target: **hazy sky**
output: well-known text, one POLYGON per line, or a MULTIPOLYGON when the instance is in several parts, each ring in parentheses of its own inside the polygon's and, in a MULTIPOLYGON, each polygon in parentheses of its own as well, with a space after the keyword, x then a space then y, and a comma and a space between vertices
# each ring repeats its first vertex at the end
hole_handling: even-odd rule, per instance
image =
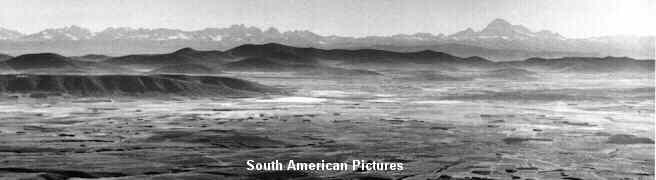
POLYGON ((226 27, 233 24, 245 24, 264 28, 272 26, 282 30, 308 30, 324 35, 337 35, 358 36, 424 32, 449 34, 470 27, 479 30, 495 18, 503 18, 514 24, 522 24, 533 30, 549 29, 570 37, 582 37, 623 34, 632 35, 644 35, 656 33, 656 9, 655 0, 0 0, 0 27, 32 33, 48 28, 78 25, 97 31, 109 27, 177 28, 187 30, 195 30, 207 27, 226 27))

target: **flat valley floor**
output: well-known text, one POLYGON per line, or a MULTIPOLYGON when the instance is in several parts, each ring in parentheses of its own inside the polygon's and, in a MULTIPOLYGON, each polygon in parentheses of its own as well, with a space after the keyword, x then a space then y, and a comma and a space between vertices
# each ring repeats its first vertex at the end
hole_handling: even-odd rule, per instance
POLYGON ((384 76, 354 78, 346 77, 318 77, 279 73, 236 73, 231 75, 267 85, 288 88, 292 92, 287 95, 245 98, 195 97, 92 97, 4 98, 0 102, 0 179, 56 179, 79 178, 130 179, 422 179, 490 178, 501 179, 654 179, 654 74, 635 77, 628 75, 541 73, 538 80, 518 80, 479 78, 470 80, 432 81, 396 71, 383 72, 384 76), (355 160, 404 163, 404 171, 246 171, 246 160, 265 161, 290 159, 300 162, 348 162, 355 160))

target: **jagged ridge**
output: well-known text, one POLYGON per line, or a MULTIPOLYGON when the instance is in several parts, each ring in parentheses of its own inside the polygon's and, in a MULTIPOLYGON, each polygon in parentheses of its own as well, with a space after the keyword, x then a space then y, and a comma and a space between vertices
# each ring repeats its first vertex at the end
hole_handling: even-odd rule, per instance
POLYGON ((474 50, 478 47, 492 49, 493 54, 483 51, 460 52, 447 50, 449 54, 464 54, 468 56, 480 56, 500 61, 511 60, 516 57, 515 53, 525 54, 520 58, 535 57, 558 57, 587 55, 600 56, 630 56, 636 58, 654 58, 654 36, 611 36, 580 39, 569 39, 549 30, 533 31, 521 25, 514 25, 503 19, 496 19, 479 31, 469 29, 450 35, 422 33, 385 36, 349 37, 343 36, 324 36, 307 31, 292 31, 280 32, 273 27, 267 30, 241 25, 237 25, 225 28, 209 28, 193 31, 160 28, 156 29, 110 28, 103 31, 94 33, 87 29, 75 26, 53 29, 49 29, 33 34, 27 35, 13 31, 0 28, 0 47, 5 53, 20 54, 48 51, 73 55, 80 55, 86 53, 123 54, 148 53, 160 53, 183 47, 192 47, 204 49, 226 49, 243 44, 274 42, 306 47, 329 48, 353 48, 374 47, 382 45, 394 45, 402 47, 433 46, 444 44, 457 44, 469 46, 474 50))

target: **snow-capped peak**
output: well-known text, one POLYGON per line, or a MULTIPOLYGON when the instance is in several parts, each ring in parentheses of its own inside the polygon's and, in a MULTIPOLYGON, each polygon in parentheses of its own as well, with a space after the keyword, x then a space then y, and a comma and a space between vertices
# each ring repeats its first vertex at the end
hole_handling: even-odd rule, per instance
POLYGON ((62 27, 64 28, 47 29, 40 32, 22 37, 22 39, 27 40, 75 40, 88 40, 94 37, 94 33, 89 30, 88 29, 72 25, 74 26, 62 27))
POLYGON ((480 31, 475 31, 469 27, 466 31, 461 31, 450 36, 452 38, 457 40, 468 39, 490 39, 513 40, 540 39, 562 40, 566 39, 559 34, 544 30, 539 32, 534 32, 527 28, 521 25, 514 25, 503 19, 495 19, 484 28, 480 31))
POLYGON ((17 31, 3 28, 0 28, 0 40, 11 40, 19 38, 22 36, 23 36, 23 34, 17 31))

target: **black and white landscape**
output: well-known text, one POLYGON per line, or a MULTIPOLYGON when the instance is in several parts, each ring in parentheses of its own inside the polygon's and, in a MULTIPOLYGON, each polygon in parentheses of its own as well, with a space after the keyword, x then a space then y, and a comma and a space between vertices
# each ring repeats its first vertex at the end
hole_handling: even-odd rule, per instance
POLYGON ((535 30, 500 19, 490 19, 491 23, 479 30, 468 29, 449 35, 424 33, 358 37, 321 35, 308 31, 283 31, 239 25, 190 31, 173 29, 111 28, 96 32, 77 26, 49 29, 29 34, 0 27, 0 95, 0 179, 107 179, 116 180, 139 179, 397 179, 654 179, 655 97, 654 36, 610 36, 586 38, 569 38, 548 30, 535 30), (352 169, 341 171, 304 170, 248 171, 247 160, 259 162, 281 161, 349 163, 353 161, 403 163, 403 170, 380 170, 352 169))

